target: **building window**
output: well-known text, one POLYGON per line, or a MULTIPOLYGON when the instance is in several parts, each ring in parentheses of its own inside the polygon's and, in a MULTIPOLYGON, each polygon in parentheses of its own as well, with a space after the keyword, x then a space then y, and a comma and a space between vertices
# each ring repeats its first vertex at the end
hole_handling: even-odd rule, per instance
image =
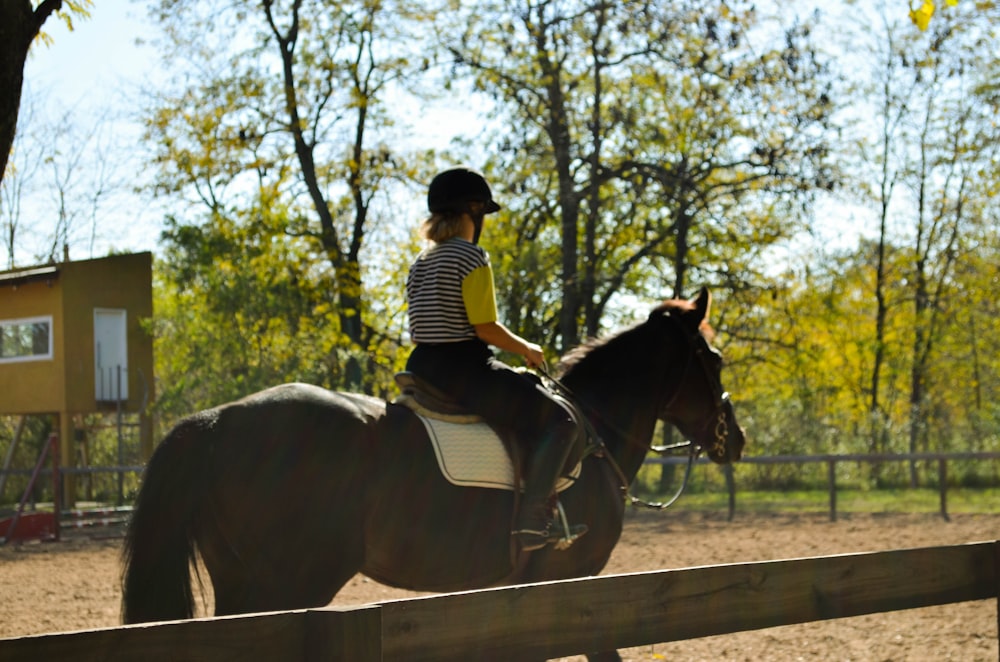
POLYGON ((31 318, 0 320, 0 363, 17 362, 52 359, 53 354, 52 343, 52 317, 31 318))
POLYGON ((95 391, 97 400, 103 402, 115 402, 128 400, 127 310, 98 308, 94 310, 95 368, 95 391))

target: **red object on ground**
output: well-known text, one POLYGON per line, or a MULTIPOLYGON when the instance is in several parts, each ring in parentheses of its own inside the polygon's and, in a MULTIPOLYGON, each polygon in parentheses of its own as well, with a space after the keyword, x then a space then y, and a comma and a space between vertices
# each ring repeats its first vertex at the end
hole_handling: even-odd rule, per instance
POLYGON ((8 542, 16 542, 28 540, 45 540, 56 539, 58 530, 54 514, 50 512, 39 512, 35 513, 22 513, 19 518, 12 517, 0 519, 0 538, 8 542), (16 518, 16 525, 12 532, 8 532, 14 523, 16 518))

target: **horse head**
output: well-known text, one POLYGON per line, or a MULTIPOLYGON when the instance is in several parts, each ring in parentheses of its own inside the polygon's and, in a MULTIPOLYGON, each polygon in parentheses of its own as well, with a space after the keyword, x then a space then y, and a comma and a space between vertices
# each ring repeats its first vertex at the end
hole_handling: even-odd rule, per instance
POLYGON ((674 366, 674 382, 665 390, 666 398, 660 409, 660 418, 672 424, 690 441, 704 451, 712 461, 722 464, 740 460, 746 442, 745 433, 737 422, 731 401, 721 382, 722 354, 708 342, 712 331, 707 321, 712 297, 704 287, 698 296, 690 301, 674 300, 666 302, 650 314, 651 321, 657 317, 672 321, 679 329, 685 347, 679 355, 679 364, 674 366))

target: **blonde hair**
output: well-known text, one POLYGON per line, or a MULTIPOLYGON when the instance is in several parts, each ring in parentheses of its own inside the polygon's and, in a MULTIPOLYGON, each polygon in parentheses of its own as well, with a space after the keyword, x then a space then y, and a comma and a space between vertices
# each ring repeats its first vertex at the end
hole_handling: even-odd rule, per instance
POLYGON ((463 217, 467 214, 475 215, 482 214, 486 204, 480 201, 469 201, 463 210, 452 210, 441 212, 435 212, 422 223, 420 230, 421 236, 436 243, 440 243, 460 235, 462 230, 463 217))
POLYGON ((423 222, 420 228, 420 233, 422 237, 436 243, 440 243, 459 235, 461 231, 463 214, 460 212, 438 212, 433 214, 423 222))

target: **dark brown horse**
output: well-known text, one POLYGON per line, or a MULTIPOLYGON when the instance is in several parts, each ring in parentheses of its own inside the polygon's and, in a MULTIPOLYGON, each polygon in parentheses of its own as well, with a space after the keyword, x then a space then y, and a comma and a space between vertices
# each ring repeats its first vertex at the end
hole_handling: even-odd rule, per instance
MULTIPOLYGON (((579 480, 559 497, 571 522, 587 523, 590 531, 566 551, 547 548, 519 557, 510 552, 513 493, 496 489, 457 487, 443 479, 422 424, 409 409, 364 395, 332 392, 303 384, 282 385, 194 415, 177 424, 155 451, 146 469, 123 551, 123 621, 129 623, 190 618, 193 611, 190 565, 200 553, 214 589, 216 615, 325 606, 357 572, 392 586, 425 591, 448 591, 594 575, 602 570, 621 534, 625 504, 622 479, 631 482, 644 462, 659 418, 670 422, 718 463, 740 459, 745 440, 720 381, 722 360, 703 335, 710 297, 705 289, 694 301, 669 301, 652 311, 648 319, 607 339, 577 349, 565 359, 559 381, 574 397, 606 446, 605 456, 587 456, 579 480)), ((620 659, 615 652, 605 652, 589 659, 620 659)))

